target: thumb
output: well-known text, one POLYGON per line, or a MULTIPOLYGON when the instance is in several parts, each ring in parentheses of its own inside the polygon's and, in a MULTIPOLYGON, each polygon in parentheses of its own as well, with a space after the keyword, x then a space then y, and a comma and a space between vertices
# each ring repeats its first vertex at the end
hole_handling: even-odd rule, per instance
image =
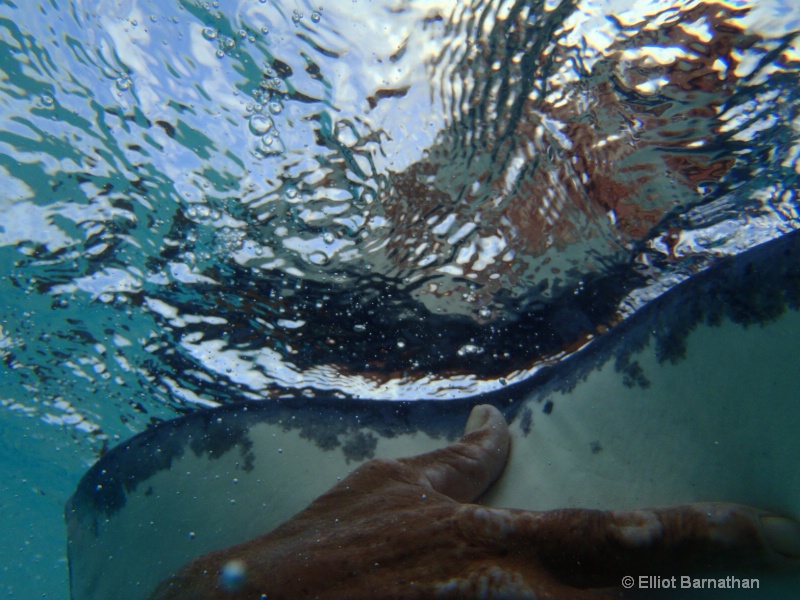
POLYGON ((428 487, 459 502, 470 502, 479 496, 500 476, 506 463, 509 449, 509 435, 507 422, 498 409, 489 405, 478 405, 473 408, 467 423, 464 436, 456 443, 445 448, 421 455, 400 460, 400 462, 416 471, 428 487))

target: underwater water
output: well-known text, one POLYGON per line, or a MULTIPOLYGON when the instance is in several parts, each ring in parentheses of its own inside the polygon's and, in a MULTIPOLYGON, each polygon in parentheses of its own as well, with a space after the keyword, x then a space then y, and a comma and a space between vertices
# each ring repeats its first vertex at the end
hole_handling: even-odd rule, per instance
MULTIPOLYGON (((160 421, 203 408, 300 394, 305 398, 456 399, 505 388, 561 363, 664 293, 720 262, 799 229, 797 179, 800 174, 800 10, 794 2, 553 2, 359 1, 322 3, 250 1, 0 1, 0 353, 3 357, 0 423, 0 459, 4 467, 1 593, 11 597, 68 597, 63 507, 83 472, 109 448, 160 421)), ((778 302, 751 302, 745 320, 771 319, 797 300, 789 281, 778 302)), ((664 324, 666 342, 678 323, 664 324)))

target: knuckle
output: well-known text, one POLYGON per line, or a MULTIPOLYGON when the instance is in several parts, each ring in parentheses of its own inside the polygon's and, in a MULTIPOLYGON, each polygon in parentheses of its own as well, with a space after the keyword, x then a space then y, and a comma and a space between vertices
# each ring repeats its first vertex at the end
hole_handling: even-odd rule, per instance
POLYGON ((511 511, 504 509, 495 509, 472 505, 465 505, 460 508, 457 514, 457 520, 460 532, 467 539, 497 542, 504 542, 515 530, 515 518, 511 511))

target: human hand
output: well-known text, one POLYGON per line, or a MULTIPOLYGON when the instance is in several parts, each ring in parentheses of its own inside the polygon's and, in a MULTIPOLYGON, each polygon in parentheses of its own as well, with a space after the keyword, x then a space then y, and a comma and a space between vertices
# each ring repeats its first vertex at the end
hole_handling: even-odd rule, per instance
POLYGON ((698 504, 625 512, 573 509, 538 512, 489 508, 471 503, 501 475, 510 449, 507 423, 497 409, 484 404, 473 409, 462 440, 446 448, 414 457, 397 460, 374 460, 366 463, 284 525, 254 540, 200 557, 160 584, 151 600, 354 598, 531 598, 558 600, 582 600, 608 597, 603 590, 620 586, 622 577, 773 564, 800 565, 800 523, 748 507, 728 504, 698 504))

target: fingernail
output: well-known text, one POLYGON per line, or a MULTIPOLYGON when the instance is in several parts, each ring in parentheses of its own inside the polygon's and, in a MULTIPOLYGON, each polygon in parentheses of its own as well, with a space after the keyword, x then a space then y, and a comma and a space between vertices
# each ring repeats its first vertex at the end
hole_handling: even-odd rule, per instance
POLYGON ((488 405, 477 405, 472 409, 465 428, 465 434, 469 434, 482 428, 487 422, 489 420, 490 412, 488 405))
POLYGON ((789 558, 800 558, 800 523, 791 519, 770 515, 765 515, 760 517, 761 525, 765 540, 774 551, 789 558))

